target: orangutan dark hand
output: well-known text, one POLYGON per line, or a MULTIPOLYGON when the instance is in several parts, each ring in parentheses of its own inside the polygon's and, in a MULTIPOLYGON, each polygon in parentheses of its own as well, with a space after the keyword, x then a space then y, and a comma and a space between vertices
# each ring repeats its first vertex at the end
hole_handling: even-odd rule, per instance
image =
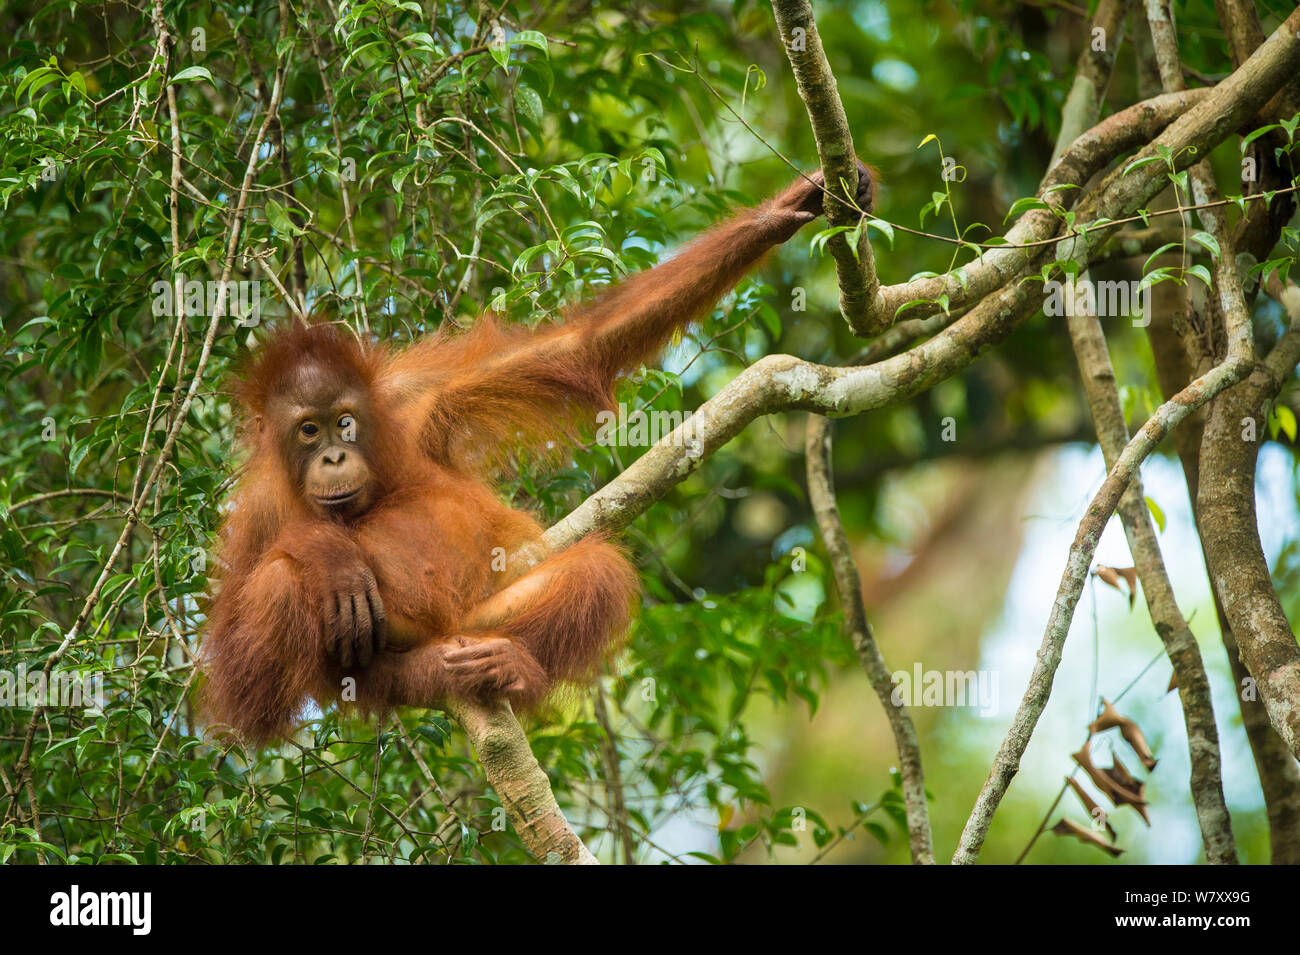
POLYGON ((326 623, 326 650, 345 668, 369 666, 374 655, 386 647, 387 625, 384 609, 377 582, 370 568, 359 559, 331 568, 329 578, 324 584, 324 619, 326 623))
POLYGON ((445 668, 454 685, 462 695, 470 697, 501 696, 513 697, 532 696, 538 689, 539 680, 543 675, 540 667, 530 654, 509 638, 497 636, 460 636, 443 654, 445 668))
MULTIPOLYGON (((787 241, 803 226, 822 215, 824 206, 824 174, 819 170, 806 177, 798 179, 782 193, 776 197, 766 211, 776 220, 780 241, 787 241)), ((858 180, 855 198, 856 205, 864 211, 871 211, 874 199, 874 178, 870 169, 858 159, 858 180)))

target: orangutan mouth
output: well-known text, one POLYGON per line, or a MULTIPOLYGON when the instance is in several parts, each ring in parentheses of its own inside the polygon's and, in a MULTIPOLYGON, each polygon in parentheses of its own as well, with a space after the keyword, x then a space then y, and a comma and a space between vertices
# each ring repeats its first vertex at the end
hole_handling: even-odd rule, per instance
POLYGON ((318 503, 329 506, 333 506, 343 504, 358 496, 361 492, 361 487, 356 489, 339 492, 326 496, 320 496, 316 498, 318 503))

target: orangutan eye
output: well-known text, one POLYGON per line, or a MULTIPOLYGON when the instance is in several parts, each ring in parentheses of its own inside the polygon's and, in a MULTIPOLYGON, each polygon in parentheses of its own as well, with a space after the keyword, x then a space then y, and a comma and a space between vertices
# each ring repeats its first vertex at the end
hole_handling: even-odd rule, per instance
POLYGON ((319 431, 318 425, 310 421, 306 421, 301 424, 300 429, 300 434, 306 438, 311 438, 317 435, 319 431))
POLYGON ((356 422, 353 415, 344 413, 337 420, 337 426, 340 437, 344 442, 353 442, 357 440, 356 429, 356 422))

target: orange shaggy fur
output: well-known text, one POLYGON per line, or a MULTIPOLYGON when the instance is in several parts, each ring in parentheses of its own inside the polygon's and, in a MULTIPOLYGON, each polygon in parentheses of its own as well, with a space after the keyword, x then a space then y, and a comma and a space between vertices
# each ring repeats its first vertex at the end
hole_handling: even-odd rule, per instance
MULTIPOLYGON (((335 325, 296 327, 275 333, 238 380, 237 395, 249 418, 243 434, 248 466, 221 533, 218 585, 210 605, 202 657, 206 680, 202 698, 209 716, 260 742, 290 733, 308 698, 326 706, 339 701, 347 677, 356 680, 356 706, 368 711, 435 703, 455 691, 441 658, 448 643, 465 634, 469 611, 507 584, 491 567, 494 548, 511 552, 542 532, 534 518, 509 508, 484 480, 483 470, 503 446, 562 436, 571 423, 610 405, 617 374, 652 359, 675 332, 703 314, 772 248, 821 211, 818 187, 800 179, 773 201, 735 215, 653 270, 638 274, 570 314, 565 322, 530 332, 484 316, 468 333, 434 335, 403 349, 361 342, 335 325), (319 517, 305 503, 268 416, 268 406, 306 368, 325 369, 342 384, 362 386, 371 404, 369 462, 379 494, 365 512, 345 520, 319 517), (388 612, 416 622, 425 639, 406 652, 380 651, 368 666, 345 669, 326 652, 323 580, 334 565, 358 560, 370 567, 388 612)), ((546 572, 545 584, 512 618, 491 628, 517 646, 530 690, 517 704, 535 706, 555 684, 586 680, 625 631, 637 592, 636 572, 618 547, 597 536, 547 558, 533 573, 546 572)))

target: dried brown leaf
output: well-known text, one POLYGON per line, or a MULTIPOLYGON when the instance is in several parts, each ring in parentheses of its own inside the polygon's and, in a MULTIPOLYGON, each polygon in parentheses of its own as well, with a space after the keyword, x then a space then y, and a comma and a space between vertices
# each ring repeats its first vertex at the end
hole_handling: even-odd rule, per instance
POLYGON ((1115 806, 1132 805, 1149 825, 1144 794, 1145 785, 1134 779, 1117 757, 1113 757, 1113 765, 1108 769, 1103 769, 1094 765, 1091 756, 1089 743, 1085 743, 1079 751, 1072 755, 1078 765, 1083 768, 1095 785, 1115 806))
POLYGON ((1103 699, 1103 711, 1089 727, 1089 731, 1094 734, 1113 727, 1118 727, 1122 736, 1129 744, 1148 772, 1154 769, 1157 762, 1140 727, 1132 718, 1124 716, 1118 712, 1112 703, 1103 699))
POLYGON ((1118 591, 1127 594, 1131 610, 1134 606, 1137 592, 1138 582, 1137 573, 1135 567, 1119 568, 1098 564, 1094 573, 1102 581, 1118 591), (1126 583, 1127 589, 1119 587, 1121 579, 1126 583))
POLYGON ((1109 822, 1107 813, 1072 776, 1065 779, 1067 783, 1087 811, 1090 819, 1103 821, 1102 822, 1113 843, 1117 838, 1117 834, 1109 822))
POLYGON ((1114 857, 1120 856, 1125 850, 1105 840, 1100 833, 1090 828, 1081 825, 1068 819, 1062 818, 1050 831, 1059 836, 1071 835, 1083 842, 1094 845, 1114 857))

